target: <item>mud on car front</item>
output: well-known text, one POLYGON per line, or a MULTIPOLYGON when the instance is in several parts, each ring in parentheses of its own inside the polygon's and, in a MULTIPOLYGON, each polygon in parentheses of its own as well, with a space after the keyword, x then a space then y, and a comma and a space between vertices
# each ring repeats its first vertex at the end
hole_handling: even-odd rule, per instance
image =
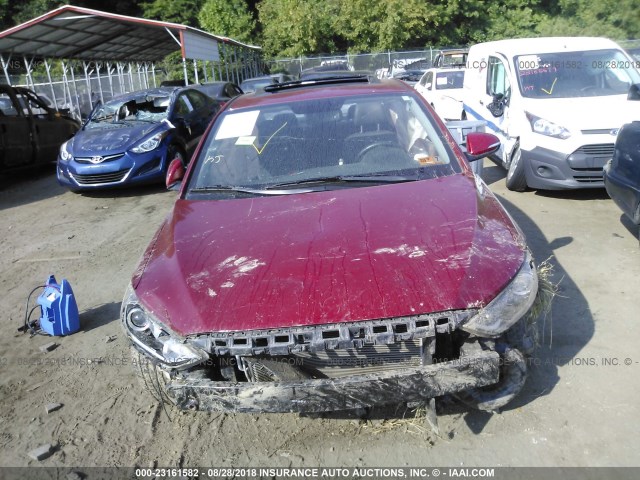
POLYGON ((484 410, 496 410, 507 404, 523 387, 526 376, 526 363, 521 350, 530 350, 533 340, 527 333, 523 321, 516 322, 530 307, 537 291, 537 275, 531 258, 527 256, 518 274, 505 289, 485 308, 443 312, 388 319, 318 326, 238 332, 225 332, 183 337, 172 332, 140 304, 132 288, 127 289, 121 313, 125 329, 133 343, 133 364, 139 376, 152 393, 167 398, 182 409, 239 412, 316 412, 354 409, 381 405, 423 402, 431 398, 453 393, 466 403, 484 410))

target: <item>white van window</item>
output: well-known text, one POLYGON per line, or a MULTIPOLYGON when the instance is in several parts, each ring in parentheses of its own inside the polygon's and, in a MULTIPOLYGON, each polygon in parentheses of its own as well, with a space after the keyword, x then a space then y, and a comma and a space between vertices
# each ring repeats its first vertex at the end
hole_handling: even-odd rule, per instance
POLYGON ((488 63, 487 86, 487 94, 492 96, 497 95, 508 96, 510 92, 510 83, 508 79, 506 69, 504 63, 499 58, 490 56, 488 63))
POLYGON ((613 49, 591 51, 547 53, 534 55, 526 55, 513 57, 520 90, 524 97, 535 98, 557 98, 601 96, 627 94, 631 85, 640 83, 640 74, 637 69, 639 62, 628 59, 621 51, 613 49))

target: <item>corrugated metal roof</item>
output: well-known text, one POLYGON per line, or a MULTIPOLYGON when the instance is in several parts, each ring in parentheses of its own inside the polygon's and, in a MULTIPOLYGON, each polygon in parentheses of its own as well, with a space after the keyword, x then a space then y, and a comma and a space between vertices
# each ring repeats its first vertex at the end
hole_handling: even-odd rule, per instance
POLYGON ((259 47, 244 44, 229 38, 214 35, 188 26, 114 14, 90 9, 66 5, 45 14, 32 20, 11 28, 0 33, 0 53, 18 56, 90 60, 129 61, 158 61, 170 53, 180 50, 185 57, 184 46, 175 41, 182 39, 181 32, 189 32, 190 36, 196 35, 202 45, 210 42, 211 48, 217 50, 216 42, 221 42, 246 48, 259 50, 259 47))

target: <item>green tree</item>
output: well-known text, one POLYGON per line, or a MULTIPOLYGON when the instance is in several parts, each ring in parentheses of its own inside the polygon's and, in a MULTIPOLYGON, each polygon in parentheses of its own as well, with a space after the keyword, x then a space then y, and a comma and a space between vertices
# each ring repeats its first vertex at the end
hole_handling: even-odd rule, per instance
POLYGON ((537 27, 545 18, 547 14, 543 13, 544 6, 537 0, 532 1, 528 0, 506 0, 508 1, 492 2, 487 9, 488 22, 483 29, 477 31, 470 35, 469 41, 483 41, 510 38, 522 38, 538 36, 537 27))
POLYGON ((603 36, 615 39, 625 39, 640 38, 640 4, 635 0, 560 0, 558 4, 560 8, 558 14, 545 16, 536 27, 536 32, 540 35, 570 35, 603 36))
POLYGON ((12 16, 12 24, 17 25, 23 23, 46 13, 49 11, 69 3, 69 0, 32 0, 25 2, 8 2, 13 11, 12 16))
POLYGON ((280 56, 293 57, 305 54, 334 51, 336 47, 334 42, 333 21, 336 12, 335 1, 317 2, 313 0, 263 0, 257 5, 259 13, 259 20, 262 32, 261 39, 261 45, 266 56, 280 56))
POLYGON ((203 29, 220 36, 226 36, 244 42, 252 42, 256 25, 255 21, 248 9, 247 3, 243 0, 206 0, 203 5, 198 15, 200 23, 203 29))
POLYGON ((338 14, 334 23, 336 30, 347 42, 349 51, 354 52, 390 50, 422 46, 429 35, 429 28, 437 21, 438 11, 422 0, 354 0, 347 2, 338 2, 340 6, 338 14))
POLYGON ((154 1, 142 4, 142 8, 143 16, 146 18, 182 24, 194 27, 199 27, 198 14, 204 4, 204 0, 154 0, 154 1))

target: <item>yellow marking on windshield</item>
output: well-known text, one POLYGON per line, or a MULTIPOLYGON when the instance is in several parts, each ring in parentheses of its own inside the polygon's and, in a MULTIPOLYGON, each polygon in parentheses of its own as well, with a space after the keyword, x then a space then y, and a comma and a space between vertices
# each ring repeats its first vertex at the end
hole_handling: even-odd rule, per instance
POLYGON ((540 89, 549 95, 551 95, 554 87, 557 81, 557 77, 556 77, 553 82, 548 92, 546 89, 542 88, 540 89))
POLYGON ((257 152, 260 155, 264 149, 268 144, 273 137, 286 126, 288 122, 285 122, 282 126, 275 131, 267 140, 263 146, 259 150, 253 143, 251 144, 257 152))

